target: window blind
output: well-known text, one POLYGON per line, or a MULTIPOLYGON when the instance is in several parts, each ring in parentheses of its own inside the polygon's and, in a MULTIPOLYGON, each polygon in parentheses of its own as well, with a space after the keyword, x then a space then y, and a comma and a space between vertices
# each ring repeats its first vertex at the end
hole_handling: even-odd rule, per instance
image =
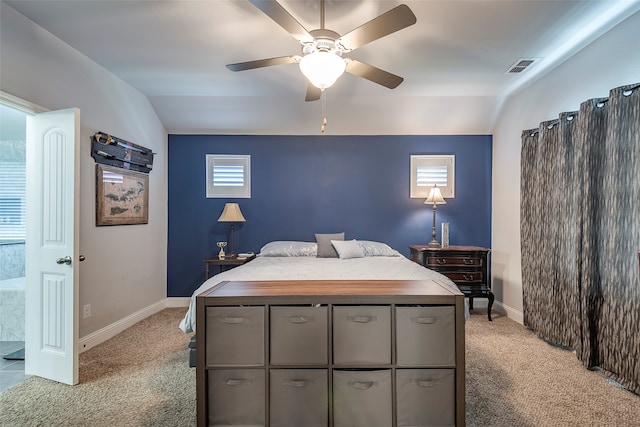
POLYGON ((26 236, 26 166, 24 162, 2 162, 0 165, 0 240, 24 240, 26 236))
POLYGON ((418 187, 433 187, 435 184, 439 187, 444 187, 448 185, 448 167, 445 165, 423 165, 417 167, 417 178, 416 182, 418 187))
POLYGON ((213 169, 213 186, 220 186, 243 187, 245 184, 245 174, 243 165, 222 165, 214 164, 213 169))

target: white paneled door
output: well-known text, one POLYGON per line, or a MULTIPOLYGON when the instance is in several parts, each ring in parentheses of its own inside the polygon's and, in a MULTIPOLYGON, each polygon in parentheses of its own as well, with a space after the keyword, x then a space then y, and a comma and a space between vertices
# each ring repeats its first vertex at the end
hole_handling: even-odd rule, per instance
POLYGON ((37 114, 27 120, 27 228, 26 251, 26 277, 25 374, 36 375, 63 383, 73 385, 78 383, 78 351, 77 347, 78 331, 78 276, 79 158, 80 126, 78 109, 68 109, 37 114))

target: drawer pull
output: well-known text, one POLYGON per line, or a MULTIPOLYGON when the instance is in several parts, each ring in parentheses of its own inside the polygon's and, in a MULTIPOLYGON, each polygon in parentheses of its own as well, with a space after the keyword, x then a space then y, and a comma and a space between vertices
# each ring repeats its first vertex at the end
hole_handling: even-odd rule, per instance
POLYGON ((464 280, 467 281, 473 281, 474 277, 473 275, 468 274, 464 274, 463 277, 464 280))
POLYGON ((419 318, 415 318, 416 323, 421 324, 433 324, 437 322, 437 317, 417 317, 419 318))
POLYGON ((299 379, 294 379, 292 380, 288 380, 283 382, 284 387, 285 386, 297 388, 301 388, 305 387, 309 384, 313 384, 313 381, 309 380, 299 379))
POLYGON ((418 379, 416 380, 412 380, 412 383, 420 387, 424 387, 424 388, 436 386, 438 382, 436 380, 428 379, 418 379))
POLYGON ((353 316, 347 316, 347 320, 357 323, 369 323, 369 322, 377 320, 377 316, 361 315, 355 315, 353 316))
POLYGON ((361 390, 365 390, 369 389, 377 384, 377 382, 373 381, 352 381, 347 383, 349 386, 355 389, 361 390))
POLYGON ((444 258, 437 258, 436 261, 437 264, 442 265, 446 264, 447 262, 448 261, 444 258))
POLYGON ((243 323, 245 319, 242 317, 226 317, 220 321, 222 322, 220 323, 231 324, 238 324, 243 323))
POLYGON ((463 259, 463 264, 468 265, 472 265, 474 264, 474 260, 472 259, 463 259))
POLYGON ((252 381, 248 379, 229 379, 225 381, 225 384, 228 386, 239 386, 245 384, 252 384, 252 381))
POLYGON ((290 322, 295 324, 299 324, 306 323, 310 322, 314 320, 314 317, 300 316, 290 316, 289 319, 290 322))

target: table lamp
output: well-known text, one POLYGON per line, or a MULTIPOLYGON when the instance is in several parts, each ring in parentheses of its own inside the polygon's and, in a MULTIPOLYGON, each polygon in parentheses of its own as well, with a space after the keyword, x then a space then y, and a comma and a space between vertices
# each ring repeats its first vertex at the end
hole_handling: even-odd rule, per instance
POLYGON ((434 185, 424 203, 425 204, 433 204, 433 216, 432 235, 432 239, 427 246, 432 247, 441 247, 440 243, 436 240, 436 206, 439 204, 446 204, 446 202, 442 196, 440 189, 434 185))
POLYGON ((222 213, 218 219, 218 222, 230 222, 230 243, 231 241, 230 256, 232 257, 236 255, 234 249, 234 223, 239 222, 245 222, 246 220, 243 215, 239 207, 238 203, 226 203, 222 213))

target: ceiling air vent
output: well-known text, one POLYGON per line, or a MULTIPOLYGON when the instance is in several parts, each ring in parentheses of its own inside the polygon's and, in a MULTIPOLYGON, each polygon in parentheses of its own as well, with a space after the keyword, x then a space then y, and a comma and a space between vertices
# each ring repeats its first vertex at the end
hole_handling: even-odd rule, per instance
POLYGON ((524 71, 538 59, 536 58, 525 58, 527 59, 521 58, 523 59, 520 59, 508 69, 506 73, 509 74, 518 74, 523 72, 524 71))

